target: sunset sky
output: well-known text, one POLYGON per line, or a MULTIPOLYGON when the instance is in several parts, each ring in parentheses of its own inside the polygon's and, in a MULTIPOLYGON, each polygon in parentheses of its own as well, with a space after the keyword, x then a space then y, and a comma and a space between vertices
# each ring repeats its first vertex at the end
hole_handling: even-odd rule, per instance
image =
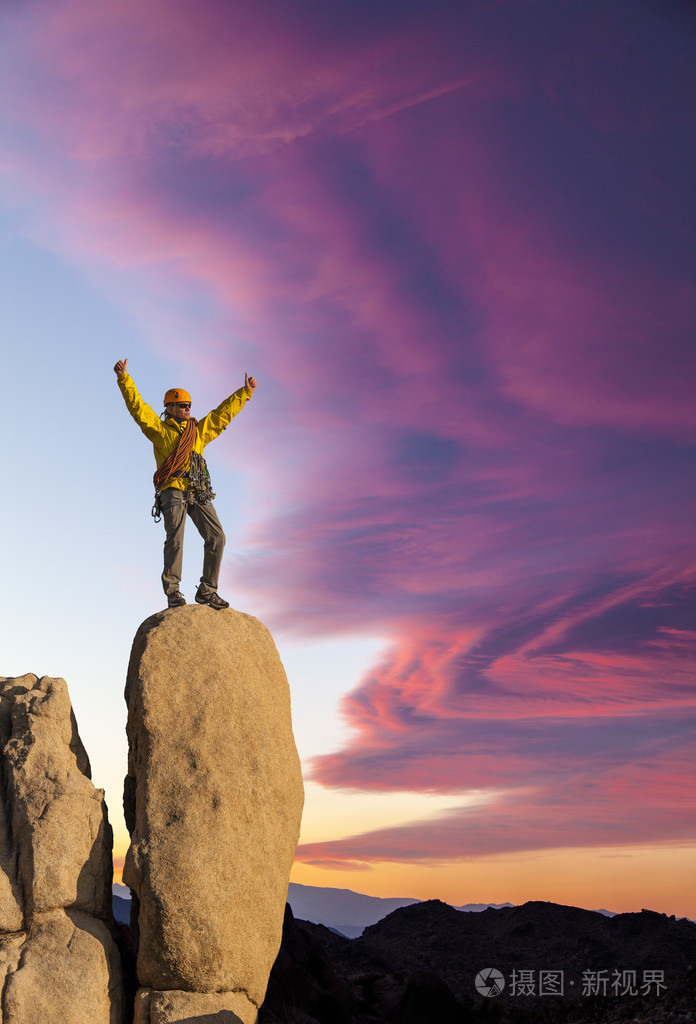
MULTIPOLYGON (((696 917, 694 800, 696 316, 696 132, 696 13, 681 0, 258 0, 10 0, 0 8, 0 256, 3 398, 10 430, 6 447, 0 673, 64 676, 98 785, 106 787, 118 867, 128 845, 120 807, 126 763, 124 681, 132 637, 143 618, 164 607, 160 584, 162 528, 151 523, 153 451, 125 411, 111 366, 123 357, 142 394, 158 411, 167 387, 187 387, 199 417, 254 374, 260 383, 252 401, 207 454, 228 543, 220 591, 236 608, 259 617, 272 631, 290 679, 295 731, 307 782, 305 819, 292 880, 382 895, 466 902, 546 900, 614 911, 648 909, 696 917)), ((192 601, 201 563, 201 541, 189 525, 183 591, 192 601)))

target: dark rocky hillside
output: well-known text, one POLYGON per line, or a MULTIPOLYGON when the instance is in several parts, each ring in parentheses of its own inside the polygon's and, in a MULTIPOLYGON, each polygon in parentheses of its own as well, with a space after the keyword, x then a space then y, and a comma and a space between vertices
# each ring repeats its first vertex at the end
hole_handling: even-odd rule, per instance
POLYGON ((608 918, 599 913, 547 903, 535 903, 477 914, 463 913, 435 900, 399 909, 351 941, 319 925, 295 921, 288 907, 281 951, 272 972, 267 996, 258 1024, 453 1024, 496 1022, 503 1024, 586 1024, 605 1021, 644 1024, 696 1024, 696 924, 647 911, 608 918), (496 968, 505 978, 505 987, 499 996, 487 998, 477 992, 474 978, 485 968, 496 968), (540 972, 563 972, 563 994, 539 993, 540 972))
POLYGON ((426 969, 438 973, 458 996, 471 995, 476 974, 484 968, 495 967, 509 980, 512 970, 563 970, 566 989, 582 991, 584 971, 593 971, 636 970, 639 982, 645 970, 664 970, 667 983, 683 975, 689 966, 696 964, 696 925, 686 920, 678 921, 647 911, 608 918, 598 913, 549 903, 533 902, 507 909, 485 911, 475 916, 457 911, 438 901, 429 901, 396 911, 364 932, 362 937, 350 945, 351 955, 367 952, 401 970, 426 969))

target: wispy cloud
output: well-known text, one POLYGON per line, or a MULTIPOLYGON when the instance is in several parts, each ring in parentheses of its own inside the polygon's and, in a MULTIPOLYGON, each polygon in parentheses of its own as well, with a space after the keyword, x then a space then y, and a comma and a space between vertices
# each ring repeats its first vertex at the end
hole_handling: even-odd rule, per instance
MULTIPOLYGON (((356 870, 381 862, 439 863, 476 858, 494 854, 577 847, 633 846, 645 843, 693 841, 692 765, 684 765, 688 749, 684 742, 670 751, 654 750, 626 766, 625 753, 616 752, 614 765, 605 765, 603 771, 588 770, 588 757, 578 756, 572 766, 553 749, 547 752, 549 778, 553 762, 555 779, 539 786, 521 785, 493 797, 487 806, 455 810, 406 825, 380 829, 342 839, 306 844, 298 847, 298 861, 316 866, 356 870)), ((489 756, 482 762, 483 774, 489 782, 495 776, 490 770, 495 758, 489 756)), ((528 776, 529 766, 522 757, 515 766, 521 779, 528 776)))

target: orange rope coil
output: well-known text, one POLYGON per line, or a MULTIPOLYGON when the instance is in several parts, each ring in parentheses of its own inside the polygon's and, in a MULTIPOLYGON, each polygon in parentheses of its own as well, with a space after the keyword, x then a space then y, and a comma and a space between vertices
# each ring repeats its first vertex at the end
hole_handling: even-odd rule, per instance
POLYGON ((189 460, 194 447, 197 433, 197 420, 192 418, 187 421, 186 427, 180 438, 177 447, 168 457, 156 471, 153 477, 153 481, 156 491, 159 492, 167 482, 185 468, 189 460))

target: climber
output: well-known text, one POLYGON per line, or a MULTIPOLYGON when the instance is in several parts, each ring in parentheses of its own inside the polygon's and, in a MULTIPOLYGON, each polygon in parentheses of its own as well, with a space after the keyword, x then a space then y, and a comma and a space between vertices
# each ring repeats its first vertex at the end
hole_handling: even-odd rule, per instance
POLYGON ((225 537, 212 501, 215 497, 203 453, 204 447, 221 433, 248 401, 257 385, 256 379, 245 374, 245 384, 199 421, 191 417, 191 397, 184 389, 169 389, 164 396, 165 411, 159 416, 143 401, 127 371, 128 359, 117 361, 114 368, 119 386, 129 412, 153 446, 158 469, 154 475, 155 499, 153 514, 156 522, 163 516, 166 531, 162 580, 169 608, 185 605, 186 601, 180 590, 185 522, 188 513, 204 540, 203 572, 194 600, 218 611, 230 605, 218 595, 217 590, 225 537))

